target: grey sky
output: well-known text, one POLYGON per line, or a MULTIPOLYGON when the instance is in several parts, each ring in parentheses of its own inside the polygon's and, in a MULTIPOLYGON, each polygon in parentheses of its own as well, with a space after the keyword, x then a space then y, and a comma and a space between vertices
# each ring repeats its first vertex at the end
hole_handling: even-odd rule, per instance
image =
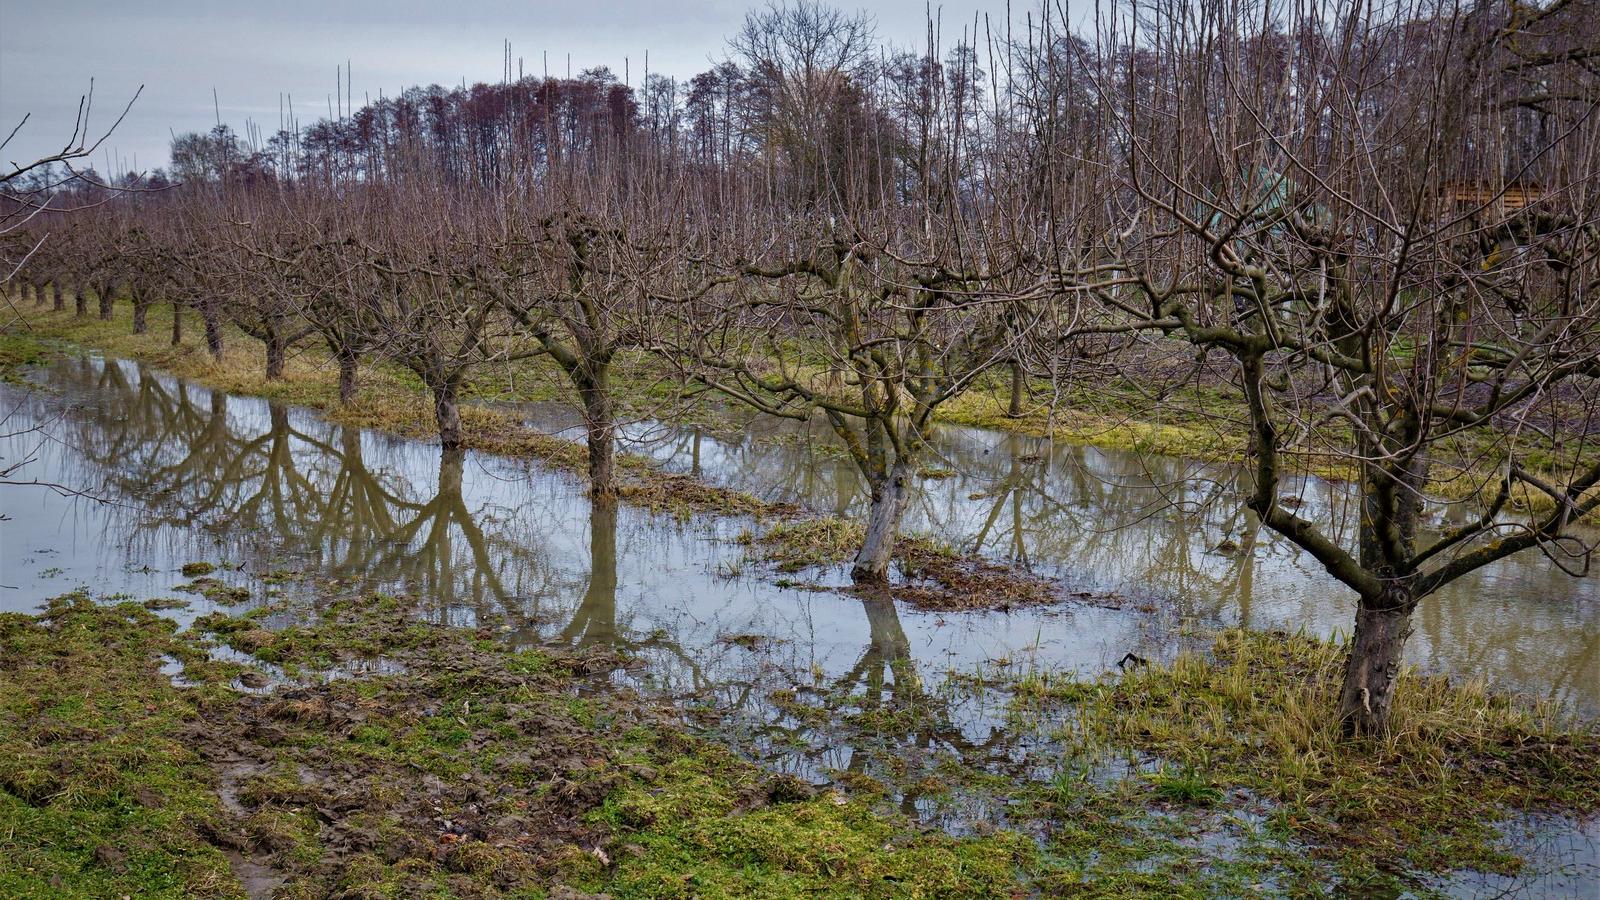
MULTIPOLYGON (((626 56, 635 85, 641 79, 647 50, 651 70, 683 78, 705 69, 755 2, 658 3, 647 0, 476 0, 467 3, 430 0, 273 0, 246 4, 180 0, 0 0, 0 121, 7 133, 26 112, 32 116, 0 160, 6 165, 59 150, 70 135, 78 98, 95 77, 94 127, 103 131, 142 82, 146 89, 129 116, 92 161, 103 172, 165 165, 170 133, 209 129, 214 122, 213 87, 222 119, 240 129, 248 118, 270 133, 279 123, 280 96, 290 96, 302 124, 327 114, 338 67, 351 61, 355 103, 413 85, 500 79, 504 39, 531 75, 540 72, 547 51, 551 74, 565 73, 569 52, 573 71, 605 64, 622 77, 626 56)), ((921 46, 925 8, 918 0, 837 5, 865 9, 877 19, 880 38, 902 47, 921 46)), ((978 9, 1003 19, 1004 2, 972 0, 943 8, 946 48, 978 9)))

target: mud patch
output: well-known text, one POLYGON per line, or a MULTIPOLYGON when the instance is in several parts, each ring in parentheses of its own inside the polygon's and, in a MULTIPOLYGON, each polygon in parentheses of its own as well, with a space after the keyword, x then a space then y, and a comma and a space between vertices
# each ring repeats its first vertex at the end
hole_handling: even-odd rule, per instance
MULTIPOLYGON (((938 611, 990 609, 1003 612, 1017 607, 1054 603, 1063 598, 1057 582, 970 554, 965 554, 924 536, 902 536, 895 542, 894 559, 900 578, 889 585, 858 586, 844 589, 848 593, 871 598, 886 595, 920 609, 938 611)), ((760 532, 741 534, 739 541, 753 550, 760 560, 782 573, 795 573, 837 566, 855 557, 865 532, 862 524, 835 517, 792 517, 760 532)), ((829 589, 813 583, 799 583, 784 579, 779 586, 829 589)))
MULTIPOLYGON (((310 673, 325 665, 342 675, 208 707, 191 741, 219 773, 219 795, 245 860, 286 875, 288 888, 300 894, 489 896, 612 890, 646 895, 679 894, 686 864, 698 878, 736 893, 760 870, 834 896, 882 892, 888 876, 915 883, 926 875, 864 864, 840 886, 831 886, 818 854, 831 853, 809 828, 827 828, 859 841, 857 854, 877 854, 884 838, 907 842, 906 866, 936 858, 938 879, 965 887, 1015 879, 1013 845, 921 836, 909 819, 876 816, 864 803, 822 796, 792 777, 773 776, 684 731, 675 711, 615 686, 609 676, 629 662, 609 653, 509 649, 486 630, 440 627, 417 621, 398 600, 378 597, 331 605, 323 622, 285 630, 259 651, 289 670, 310 673), (780 843, 765 861, 726 851, 709 836, 733 822, 780 843), (788 813, 827 814, 813 825, 766 815, 780 808, 788 813), (387 665, 362 670, 352 663, 373 653, 387 665), (990 859, 983 867, 955 860, 957 854, 990 859)), ((212 616, 203 625, 227 639, 253 630, 212 616)))

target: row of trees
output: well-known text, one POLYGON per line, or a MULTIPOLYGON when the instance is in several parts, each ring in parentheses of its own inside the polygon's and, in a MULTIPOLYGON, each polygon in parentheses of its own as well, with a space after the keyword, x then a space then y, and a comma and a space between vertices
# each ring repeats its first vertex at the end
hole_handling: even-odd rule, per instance
POLYGON ((27 266, 36 298, 95 295, 102 316, 125 293, 140 331, 151 303, 173 303, 175 342, 186 310, 199 315, 210 351, 220 356, 228 322, 263 342, 267 376, 281 375, 288 350, 315 337, 338 363, 347 402, 363 359, 407 367, 431 390, 441 442, 460 446, 459 392, 475 368, 546 356, 580 399, 595 502, 615 498, 613 366, 626 354, 653 354, 682 379, 776 416, 825 418, 870 485, 872 503, 853 578, 883 583, 909 488, 940 407, 997 373, 1010 373, 1019 412, 1031 383, 1111 374, 1152 387, 1151 359, 1191 357, 1196 378, 1218 372, 1239 399, 1237 417, 1202 408, 1245 439, 1252 473, 1248 504, 1264 524, 1306 550, 1360 599, 1340 715, 1351 732, 1386 731, 1401 651, 1417 604, 1444 584, 1511 553, 1534 548, 1576 572, 1591 555, 1571 527, 1600 503, 1600 455, 1591 444, 1600 348, 1600 51, 1591 46, 1600 18, 1594 3, 1299 3, 1162 0, 1103 10, 1091 32, 1077 33, 1048 5, 1014 38, 968 35, 950 51, 894 54, 875 43, 870 22, 804 1, 751 14, 730 45, 733 58, 682 88, 652 76, 636 91, 606 73, 414 93, 247 148, 226 127, 175 142, 182 188, 129 195, 74 218, 27 266), (1309 459, 1341 459, 1357 472, 1362 503, 1352 542, 1299 516, 1278 497, 1285 474, 1309 459), (1418 530, 1423 493, 1442 473, 1485 480, 1490 501, 1472 521, 1429 543, 1418 530), (1527 490, 1550 500, 1535 519, 1502 515, 1527 490))

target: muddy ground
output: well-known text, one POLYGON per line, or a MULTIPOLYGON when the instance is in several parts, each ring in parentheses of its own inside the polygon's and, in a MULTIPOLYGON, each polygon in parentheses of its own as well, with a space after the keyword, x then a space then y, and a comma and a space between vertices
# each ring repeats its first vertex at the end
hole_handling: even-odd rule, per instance
POLYGON ((134 604, 105 605, 75 594, 56 600, 41 617, 0 616, 4 679, 0 753, 0 893, 9 896, 576 896, 604 892, 620 896, 789 895, 1010 895, 1032 844, 1011 835, 951 838, 855 799, 762 770, 687 732, 672 710, 612 685, 608 675, 627 663, 609 655, 510 650, 486 631, 429 626, 386 597, 336 604, 319 624, 269 633, 249 617, 209 616, 202 631, 175 633, 171 623, 134 604), (213 640, 251 654, 217 660, 213 640))
POLYGON ((1510 878, 1529 862, 1501 840, 1495 824, 1517 809, 1593 816, 1600 796, 1600 737, 1468 687, 1405 675, 1405 734, 1385 743, 1344 742, 1320 712, 1337 679, 1338 648, 1297 636, 1224 632, 1211 653, 1085 682, 1034 672, 968 687, 1006 693, 1016 734, 1047 735, 1024 765, 1001 743, 996 767, 962 768, 916 737, 948 696, 901 707, 843 710, 807 693, 770 698, 794 717, 833 725, 851 745, 914 748, 901 770, 839 771, 818 785, 756 766, 694 727, 679 710, 620 685, 635 662, 612 653, 510 648, 495 625, 456 629, 419 620, 410 601, 386 596, 345 597, 286 618, 303 624, 267 629, 286 612, 274 604, 202 617, 186 632, 142 606, 72 594, 54 600, 40 616, 0 615, 0 895, 373 897, 1012 896, 1427 895, 1442 884, 1434 874, 1466 867, 1510 878), (960 828, 954 819, 920 815, 933 797, 982 798, 1008 809, 1001 827, 960 828))

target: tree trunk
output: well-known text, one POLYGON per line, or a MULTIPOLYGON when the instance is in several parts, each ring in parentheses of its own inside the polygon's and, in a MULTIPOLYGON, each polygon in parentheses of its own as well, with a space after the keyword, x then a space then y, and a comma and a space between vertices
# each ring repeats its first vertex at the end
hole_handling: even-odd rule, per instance
POLYGON ((851 573, 852 580, 857 584, 885 584, 888 579, 888 570, 902 517, 909 499, 907 486, 911 467, 902 460, 897 460, 886 476, 875 480, 871 487, 872 502, 862 546, 854 562, 851 573))
POLYGON ((1414 604, 1405 590, 1396 588, 1385 596, 1374 598, 1363 597, 1358 605, 1355 632, 1350 644, 1340 701, 1340 717, 1343 730, 1347 735, 1386 736, 1389 732, 1395 689, 1405 643, 1411 632, 1410 621, 1414 604))
POLYGON ((282 378, 285 365, 285 350, 282 335, 275 329, 269 328, 265 334, 265 375, 268 380, 277 380, 282 378))
POLYGON ((87 297, 83 285, 81 284, 75 284, 73 289, 75 314, 78 317, 83 317, 87 315, 87 297))
POLYGON ((1024 415, 1027 374, 1021 362, 1014 358, 1010 361, 1011 379, 1011 394, 1009 407, 1007 413, 1008 417, 1018 418, 1024 415))
POLYGON ((133 304, 133 322, 132 326, 134 335, 145 334, 147 330, 147 314, 150 303, 149 297, 140 292, 134 294, 132 298, 133 304))
POLYGON ((339 366, 339 395, 341 404, 348 406, 355 400, 357 386, 357 373, 359 358, 355 351, 341 346, 336 352, 339 366))
POLYGON ((97 292, 98 296, 98 312, 100 320, 110 320, 113 315, 113 287, 111 282, 101 284, 97 292))
POLYGON ((64 310, 64 291, 61 283, 58 281, 53 283, 52 287, 53 299, 53 310, 58 312, 64 310))
POLYGON ((586 432, 590 493, 593 503, 609 502, 616 497, 614 476, 615 428, 606 375, 603 371, 599 375, 589 379, 580 388, 586 432))
POLYGON ((445 450, 455 450, 461 447, 463 440, 462 427, 457 396, 457 386, 453 383, 447 382, 433 388, 436 416, 441 442, 445 450))
POLYGON ((214 360, 221 362, 224 349, 219 317, 210 305, 202 306, 201 311, 207 348, 214 360))
POLYGON ((183 308, 180 302, 174 301, 172 305, 172 316, 171 345, 176 346, 182 343, 183 330, 182 326, 183 320, 183 308))

